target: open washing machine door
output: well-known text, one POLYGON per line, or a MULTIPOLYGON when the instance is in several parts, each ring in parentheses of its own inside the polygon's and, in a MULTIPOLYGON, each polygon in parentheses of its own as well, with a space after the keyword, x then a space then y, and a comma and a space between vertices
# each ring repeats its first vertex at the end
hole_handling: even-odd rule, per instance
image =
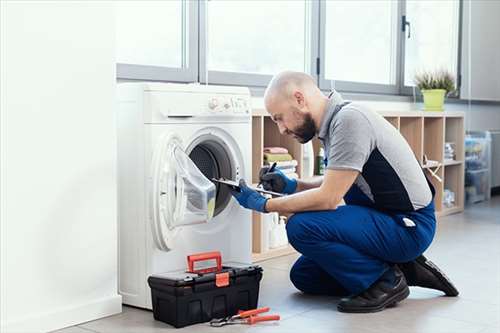
POLYGON ((159 250, 168 251, 172 249, 174 239, 182 226, 204 223, 208 222, 213 216, 215 208, 216 188, 212 181, 208 180, 184 151, 182 141, 178 135, 171 134, 163 137, 160 141, 153 155, 152 172, 152 181, 150 193, 150 209, 153 238, 159 250))

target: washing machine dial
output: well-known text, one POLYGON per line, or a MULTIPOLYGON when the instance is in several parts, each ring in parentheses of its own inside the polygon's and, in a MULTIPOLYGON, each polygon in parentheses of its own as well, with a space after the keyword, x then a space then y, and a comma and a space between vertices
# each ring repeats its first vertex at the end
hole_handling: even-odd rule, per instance
POLYGON ((208 103, 208 107, 211 111, 215 111, 218 106, 219 106, 219 100, 216 98, 211 98, 208 103))

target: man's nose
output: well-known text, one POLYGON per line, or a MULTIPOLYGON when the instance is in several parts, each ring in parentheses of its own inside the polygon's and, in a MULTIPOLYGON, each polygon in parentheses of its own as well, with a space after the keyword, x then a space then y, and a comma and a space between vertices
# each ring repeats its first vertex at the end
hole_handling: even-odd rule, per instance
POLYGON ((288 132, 287 131, 286 127, 279 123, 278 124, 278 128, 281 135, 284 135, 288 132))

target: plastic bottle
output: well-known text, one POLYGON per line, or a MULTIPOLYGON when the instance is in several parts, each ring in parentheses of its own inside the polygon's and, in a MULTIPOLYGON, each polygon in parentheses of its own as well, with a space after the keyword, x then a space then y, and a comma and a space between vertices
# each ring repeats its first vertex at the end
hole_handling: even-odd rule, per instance
POLYGON ((312 141, 310 141, 304 145, 303 154, 302 175, 302 177, 307 178, 311 178, 314 174, 314 153, 313 148, 312 141))
POLYGON ((323 175, 324 173, 324 156, 325 158, 324 148, 322 147, 320 147, 318 154, 316 157, 316 174, 319 175, 323 175))

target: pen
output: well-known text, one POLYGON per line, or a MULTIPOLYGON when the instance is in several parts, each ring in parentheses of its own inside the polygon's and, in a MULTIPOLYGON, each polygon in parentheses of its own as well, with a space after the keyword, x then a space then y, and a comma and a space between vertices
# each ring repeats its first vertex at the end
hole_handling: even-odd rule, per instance
MULTIPOLYGON (((265 174, 272 172, 275 170, 277 164, 275 161, 270 168, 269 168, 265 174)), ((262 181, 259 181, 258 185, 256 186, 258 187, 262 185, 262 181)))

